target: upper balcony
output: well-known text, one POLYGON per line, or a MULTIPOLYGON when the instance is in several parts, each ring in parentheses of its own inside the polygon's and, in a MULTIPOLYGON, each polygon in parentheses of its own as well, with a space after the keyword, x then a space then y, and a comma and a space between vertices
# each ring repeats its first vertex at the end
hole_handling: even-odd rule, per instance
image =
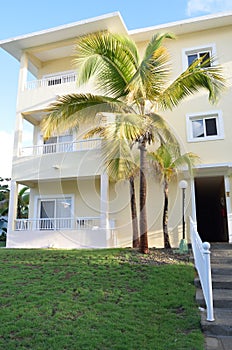
POLYGON ((37 80, 27 81, 24 86, 24 91, 37 89, 60 85, 63 84, 75 83, 77 78, 77 73, 73 71, 70 71, 66 72, 62 72, 64 73, 46 75, 43 79, 37 80))
POLYGON ((94 176, 98 175, 102 172, 101 155, 101 139, 97 138, 90 138, 92 139, 70 141, 68 142, 52 142, 20 148, 19 151, 18 157, 14 158, 12 170, 12 178, 18 181, 24 181, 25 184, 29 184, 41 180, 58 179, 94 176))
POLYGON ((18 96, 18 111, 23 112, 41 110, 48 107, 48 105, 54 101, 58 95, 62 95, 77 92, 77 87, 76 83, 77 77, 77 73, 74 71, 66 71, 56 74, 52 74, 46 75, 41 79, 37 80, 25 81, 22 87, 19 91, 18 96))

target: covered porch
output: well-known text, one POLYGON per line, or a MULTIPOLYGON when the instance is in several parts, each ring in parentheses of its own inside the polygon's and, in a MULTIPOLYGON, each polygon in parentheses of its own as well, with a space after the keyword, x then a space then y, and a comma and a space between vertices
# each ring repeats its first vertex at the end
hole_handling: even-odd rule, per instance
POLYGON ((115 219, 110 217, 109 208, 109 180, 106 174, 99 175, 82 178, 48 181, 26 182, 25 184, 30 187, 30 198, 28 218, 19 218, 17 215, 17 206, 19 189, 22 184, 12 181, 11 188, 11 196, 8 226, 7 247, 12 248, 42 248, 49 247, 70 249, 77 248, 101 248, 116 247, 117 243, 115 227, 115 219))

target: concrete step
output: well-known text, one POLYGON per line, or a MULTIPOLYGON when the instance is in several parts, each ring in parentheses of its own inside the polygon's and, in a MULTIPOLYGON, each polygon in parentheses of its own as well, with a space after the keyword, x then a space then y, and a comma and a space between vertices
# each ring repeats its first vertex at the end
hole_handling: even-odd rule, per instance
POLYGON ((213 251, 220 250, 218 251, 223 250, 232 250, 232 244, 224 242, 221 243, 219 242, 215 243, 210 243, 211 247, 211 250, 213 251))
POLYGON ((232 274, 232 265, 224 263, 218 264, 216 264, 212 263, 211 266, 212 277, 214 275, 228 275, 232 274))
POLYGON ((201 313, 201 323, 202 329, 205 335, 208 336, 228 336, 232 337, 232 309, 227 308, 227 309, 216 308, 215 307, 214 312, 215 321, 211 322, 207 321, 206 318, 206 309, 205 311, 201 313))
MULTIPOLYGON (((216 274, 212 275, 212 281, 213 289, 231 289, 232 291, 232 275, 223 275, 225 274, 215 275, 216 274)), ((194 283, 197 288, 201 288, 201 286, 200 282, 199 277, 197 277, 194 279, 194 283)))
POLYGON ((205 339, 205 350, 232 350, 232 336, 206 336, 205 339))
POLYGON ((232 256, 230 257, 229 257, 225 255, 226 256, 211 256, 211 264, 232 264, 232 256))
MULTIPOLYGON (((232 310, 232 291, 228 289, 213 289, 213 304, 215 308, 231 308, 232 310)), ((202 290, 198 288, 196 292, 196 300, 197 302, 200 306, 205 308, 205 301, 204 299, 202 290)), ((231 312, 231 316, 232 318, 232 314, 231 312)))

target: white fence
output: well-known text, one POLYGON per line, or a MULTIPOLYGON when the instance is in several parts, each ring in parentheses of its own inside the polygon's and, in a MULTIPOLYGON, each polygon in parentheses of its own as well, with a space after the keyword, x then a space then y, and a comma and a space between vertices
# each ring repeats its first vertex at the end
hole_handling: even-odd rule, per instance
POLYGON ((206 242, 202 243, 202 241, 197 231, 196 223, 195 223, 190 216, 190 230, 192 247, 194 258, 195 264, 199 277, 204 297, 207 309, 207 321, 214 321, 213 297, 212 286, 211 268, 210 257, 210 243, 206 242))
POLYGON ((101 145, 102 140, 99 138, 90 138, 92 139, 88 139, 71 142, 55 143, 50 143, 32 146, 22 148, 21 153, 20 151, 20 156, 33 156, 45 154, 55 153, 70 152, 81 151, 98 149, 102 146, 101 145))

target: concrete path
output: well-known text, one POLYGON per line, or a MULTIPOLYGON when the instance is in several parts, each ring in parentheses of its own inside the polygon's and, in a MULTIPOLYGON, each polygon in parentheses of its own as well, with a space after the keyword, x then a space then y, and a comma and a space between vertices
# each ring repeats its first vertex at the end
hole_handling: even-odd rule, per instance
MULTIPOLYGON (((211 259, 212 277, 213 289, 214 311, 215 322, 210 322, 206 320, 206 311, 203 311, 201 317, 201 324, 203 332, 205 335, 205 350, 232 350, 232 244, 218 243, 211 243, 211 259)), ((199 304, 202 308, 205 308, 205 304, 199 280, 197 277, 195 280, 195 285, 197 286, 196 299, 199 304)))

